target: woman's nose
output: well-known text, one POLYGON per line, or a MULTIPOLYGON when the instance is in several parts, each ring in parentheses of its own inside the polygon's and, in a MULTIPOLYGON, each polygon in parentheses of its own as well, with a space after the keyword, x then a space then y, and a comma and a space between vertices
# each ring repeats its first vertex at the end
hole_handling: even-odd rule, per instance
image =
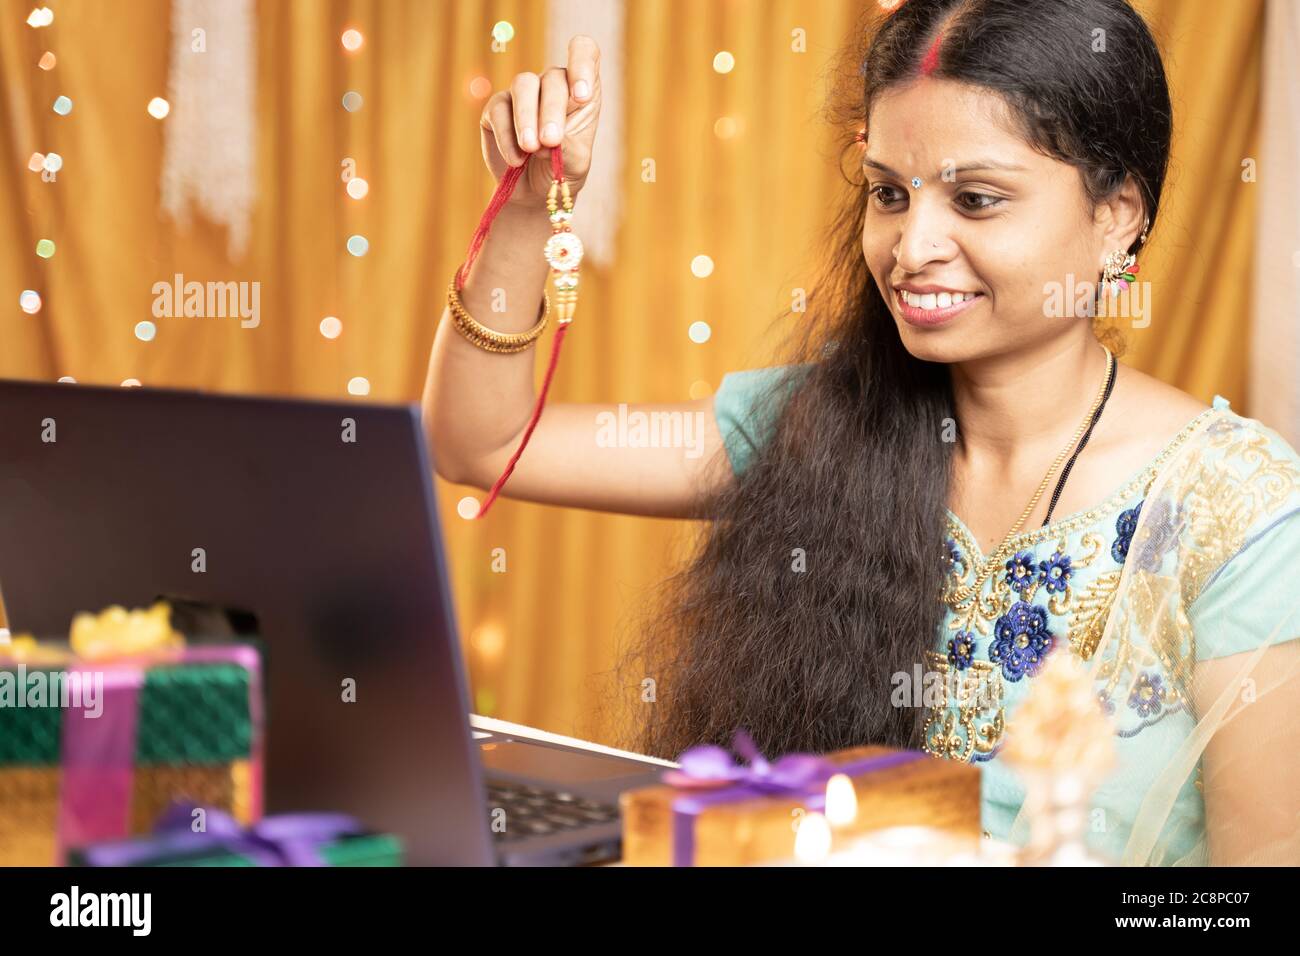
POLYGON ((893 251, 896 262, 907 273, 920 273, 926 264, 932 261, 944 261, 950 257, 951 238, 945 232, 942 224, 935 216, 922 214, 914 211, 908 213, 900 233, 899 240, 893 251))

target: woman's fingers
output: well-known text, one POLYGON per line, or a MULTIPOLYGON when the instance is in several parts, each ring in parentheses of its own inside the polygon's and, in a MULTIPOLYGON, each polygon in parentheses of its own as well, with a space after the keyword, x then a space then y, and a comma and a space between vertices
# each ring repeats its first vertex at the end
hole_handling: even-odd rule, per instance
POLYGON ((579 104, 589 101, 594 92, 599 66, 599 49, 595 41, 589 36, 579 34, 571 38, 568 48, 567 76, 572 100, 579 104))
POLYGON ((502 159, 510 166, 522 166, 527 160, 528 154, 521 149, 516 139, 514 120, 510 94, 505 91, 500 91, 491 97, 485 106, 481 126, 491 132, 502 159))
POLYGON ((570 91, 565 68, 553 67, 545 71, 541 78, 540 95, 540 144, 552 148, 562 142, 570 98, 570 91))
POLYGON ((539 93, 541 82, 537 74, 529 72, 523 72, 516 75, 510 89, 513 112, 514 133, 520 146, 526 152, 534 152, 541 147, 538 130, 538 117, 539 93))

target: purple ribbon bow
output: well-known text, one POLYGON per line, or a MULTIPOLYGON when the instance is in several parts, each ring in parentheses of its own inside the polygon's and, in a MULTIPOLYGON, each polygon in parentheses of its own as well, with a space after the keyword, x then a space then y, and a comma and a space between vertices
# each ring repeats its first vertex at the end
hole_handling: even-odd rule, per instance
POLYGON ((810 784, 827 779, 836 772, 835 765, 825 758, 803 753, 787 754, 771 764, 766 760, 745 730, 737 729, 733 741, 733 748, 749 765, 736 762, 726 749, 712 745, 703 745, 690 748, 679 757, 680 770, 670 770, 663 774, 664 781, 675 787, 690 789, 703 789, 738 783, 745 784, 757 792, 774 793, 801 791, 810 784))
POLYGON ((261 866, 324 866, 325 862, 320 852, 320 846, 343 837, 361 835, 368 832, 357 820, 344 814, 326 813, 281 814, 266 818, 246 830, 229 814, 217 808, 205 808, 205 829, 197 833, 192 829, 194 804, 174 803, 162 817, 149 837, 94 845, 84 848, 81 855, 85 864, 91 866, 131 866, 147 864, 159 858, 181 857, 223 851, 245 856, 261 866))

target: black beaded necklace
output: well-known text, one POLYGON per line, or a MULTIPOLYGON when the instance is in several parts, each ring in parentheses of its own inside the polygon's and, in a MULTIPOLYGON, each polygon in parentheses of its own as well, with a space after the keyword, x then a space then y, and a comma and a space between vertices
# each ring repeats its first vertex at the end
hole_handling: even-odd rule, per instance
POLYGON ((1089 424, 1075 449, 1066 463, 1054 491, 1045 517, 1040 527, 1046 527, 1049 523, 1054 509, 1075 461, 1087 443, 1099 419, 1113 388, 1117 371, 1117 360, 1113 354, 1108 353, 1108 375, 1101 402, 1092 416, 1089 424))

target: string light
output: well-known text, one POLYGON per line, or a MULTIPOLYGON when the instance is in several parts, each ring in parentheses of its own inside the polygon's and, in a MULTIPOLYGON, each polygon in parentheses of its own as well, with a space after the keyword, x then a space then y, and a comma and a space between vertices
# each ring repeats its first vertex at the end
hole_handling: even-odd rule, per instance
POLYGON ((715 56, 713 62, 713 67, 715 71, 721 74, 725 74, 731 72, 735 65, 735 58, 729 51, 720 51, 715 56))
POLYGON ((151 117, 160 120, 166 117, 170 111, 170 105, 168 101, 161 97, 154 97, 149 102, 147 106, 147 111, 151 117))
POLYGON ((359 200, 365 197, 368 193, 368 184, 366 179, 355 177, 347 182, 346 190, 350 197, 355 200, 359 200))
POLYGON ((321 320, 319 327, 320 334, 327 339, 334 339, 338 338, 342 330, 342 323, 339 318, 332 316, 327 316, 321 320))
POLYGON ((19 300, 22 311, 28 314, 35 314, 39 312, 42 306, 42 301, 39 293, 33 290, 24 290, 20 295, 19 300))
POLYGON ((363 46, 364 39, 361 33, 355 29, 348 29, 342 34, 341 39, 342 46, 349 52, 354 52, 363 46))

